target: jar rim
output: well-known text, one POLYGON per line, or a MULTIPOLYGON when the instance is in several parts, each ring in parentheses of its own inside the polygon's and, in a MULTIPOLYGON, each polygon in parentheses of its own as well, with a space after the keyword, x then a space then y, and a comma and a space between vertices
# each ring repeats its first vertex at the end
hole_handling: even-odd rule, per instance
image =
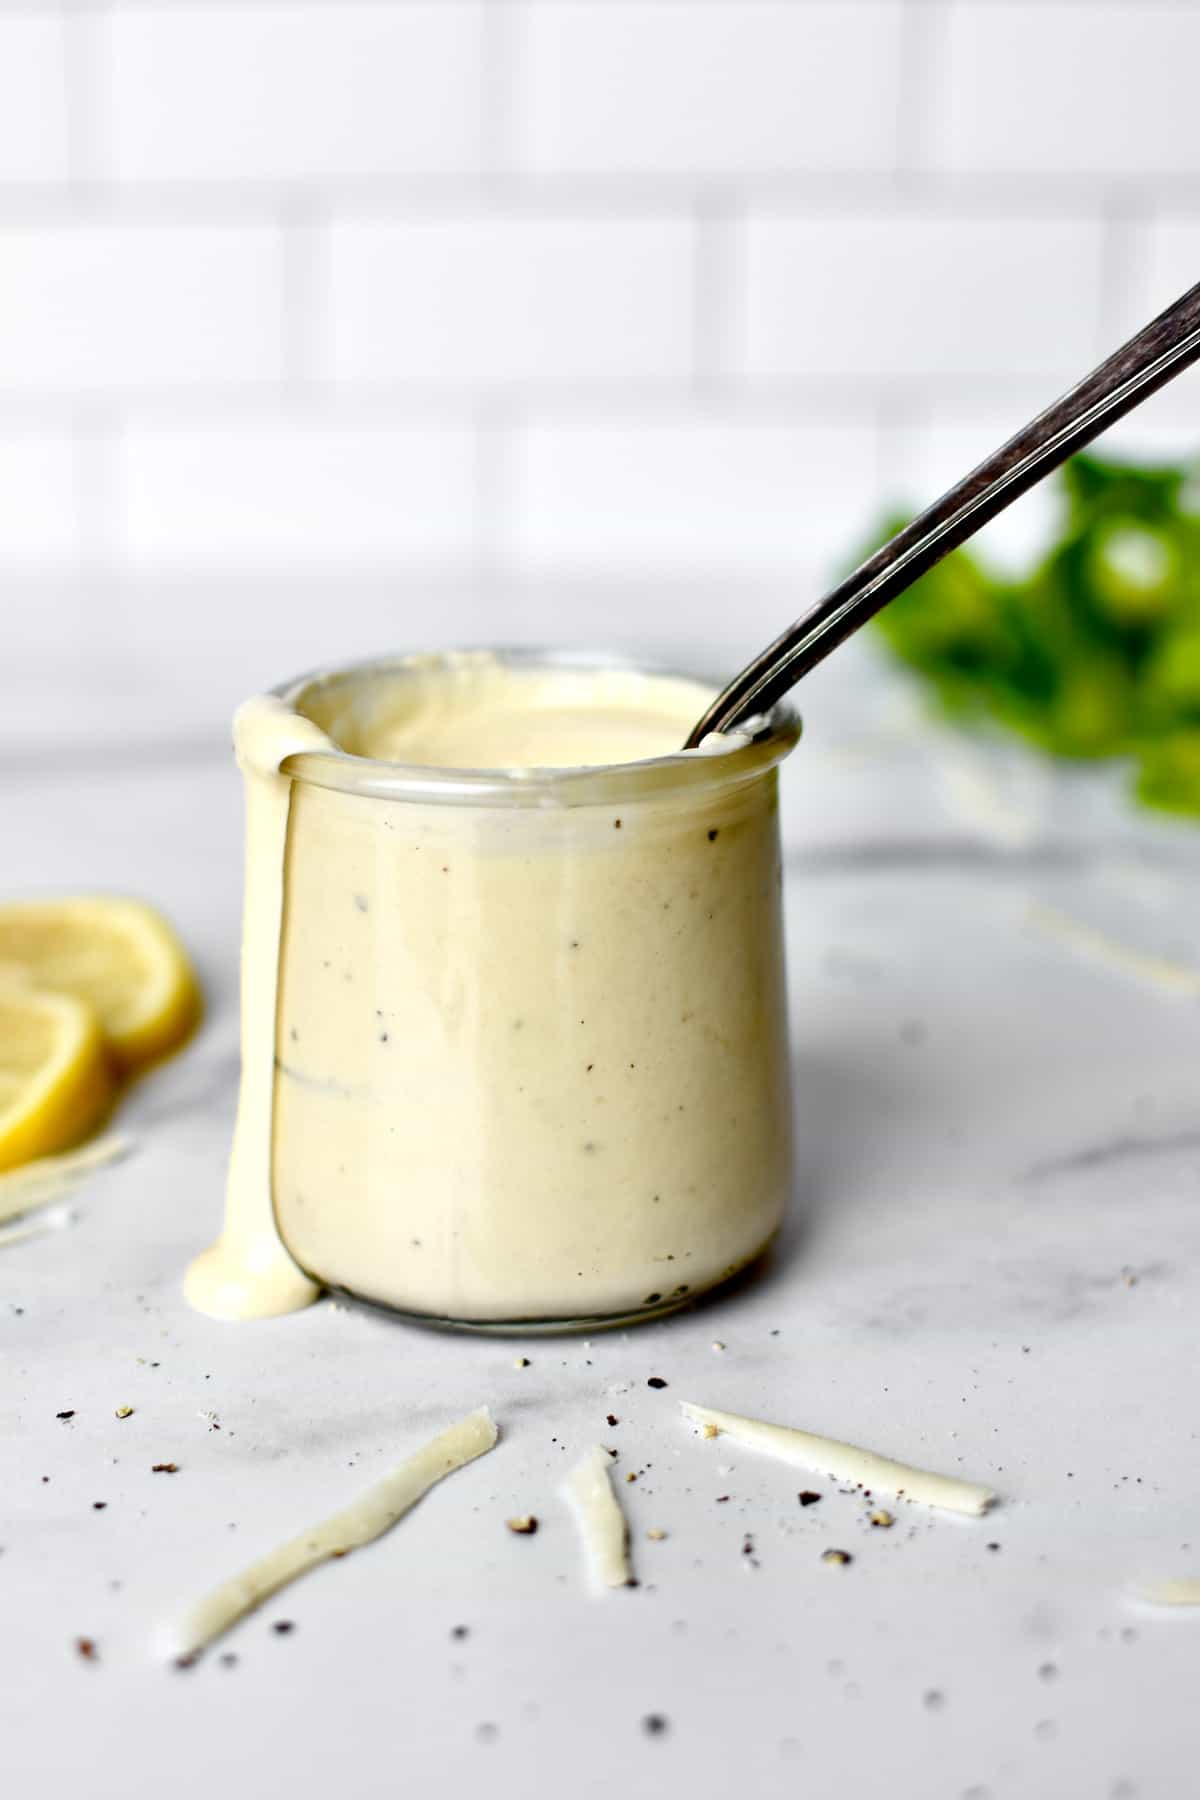
MULTIPOLYGON (((301 783, 369 798, 483 806, 578 806, 650 798, 687 787, 718 787, 753 779, 779 763, 797 743, 803 730, 799 714, 784 700, 759 719, 747 722, 752 729, 744 745, 714 755, 692 750, 631 762, 567 768, 497 769, 446 768, 364 757, 339 748, 298 751, 284 759, 280 772, 301 783)), ((622 650, 569 649, 532 645, 400 653, 302 674, 272 689, 273 696, 295 711, 314 694, 382 675, 461 669, 486 661, 510 669, 629 672, 708 685, 715 695, 723 684, 709 674, 622 650)))

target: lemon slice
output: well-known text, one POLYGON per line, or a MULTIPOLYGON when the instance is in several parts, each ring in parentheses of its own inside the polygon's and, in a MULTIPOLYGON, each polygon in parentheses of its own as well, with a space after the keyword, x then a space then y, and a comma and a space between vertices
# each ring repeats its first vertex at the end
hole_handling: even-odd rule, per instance
POLYGON ((174 931, 156 911, 137 900, 99 896, 0 905, 0 966, 18 967, 36 988, 82 1000, 96 1015, 113 1059, 122 1072, 136 1070, 172 1051, 187 1037, 201 1013, 200 991, 192 967, 174 931))
POLYGON ((48 992, 15 982, 0 984, 0 1171, 64 1149, 85 1136, 109 1107, 115 1085, 100 1024, 90 1006, 73 996, 48 992))

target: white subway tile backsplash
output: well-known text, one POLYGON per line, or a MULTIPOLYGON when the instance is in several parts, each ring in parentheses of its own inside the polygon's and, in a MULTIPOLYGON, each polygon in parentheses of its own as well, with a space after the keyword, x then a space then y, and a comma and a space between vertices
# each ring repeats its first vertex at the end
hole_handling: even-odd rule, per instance
MULTIPOLYGON (((764 638, 825 581, 890 500, 922 505, 1080 371, 1200 276, 1200 0, 139 0, 0 0, 0 634, 50 656, 61 643, 151 672, 175 657, 174 693, 237 692, 317 657, 442 636, 673 637, 683 612, 705 642, 764 638), (490 553, 513 577, 507 586, 474 584, 490 553), (458 572, 430 606, 429 569, 458 572)), ((1200 450, 1200 372, 1190 372, 1108 434, 1102 452, 1177 459, 1200 450)), ((1024 561, 1051 528, 1052 500, 1042 489, 990 527, 983 546, 1003 562, 1024 561)))
POLYGON ((868 426, 810 419, 799 423, 690 414, 582 422, 536 420, 518 433, 514 448, 508 548, 518 565, 612 571, 677 569, 709 575, 716 569, 758 571, 793 568, 817 580, 826 577, 870 521, 877 506, 876 435, 868 426))
POLYGON ((13 429, 0 434, 0 564, 46 564, 52 566, 71 562, 78 550, 76 494, 76 449, 70 433, 63 431, 13 429))
POLYGON ((835 375, 859 382, 887 378, 1045 375, 1075 378, 1099 352, 1102 234, 1099 224, 1083 219, 943 217, 894 213, 855 217, 795 217, 759 211, 744 226, 742 282, 733 320, 732 367, 757 382, 835 375))
POLYGON ((1125 325, 1132 332, 1200 281, 1200 207, 1188 216, 1161 216, 1150 219, 1143 228, 1137 261, 1126 286, 1127 306, 1125 325))
POLYGON ((1194 462, 1200 459, 1200 367, 1193 366, 1112 427, 1096 444, 1097 453, 1147 462, 1194 462))
MULTIPOLYGON (((927 405, 918 421, 885 428, 882 434, 882 497, 887 510, 910 514, 924 509, 992 452, 1041 408, 1052 396, 1034 386, 1018 388, 1006 401, 969 405, 965 402, 927 405)), ((1020 498, 972 540, 972 551, 996 568, 1018 570, 1028 566, 1049 541, 1061 511, 1053 483, 1042 483, 1020 498)))
MULTIPOLYGON (((1190 418, 1179 412, 1163 415, 1153 411, 1153 402, 1120 421, 1094 444, 1096 454, 1147 465, 1172 466, 1188 464, 1200 475, 1200 403, 1193 397, 1190 418)), ((1200 491, 1194 481, 1192 487, 1193 505, 1200 491)))
POLYGON ((337 5, 244 3, 235 6, 117 7, 106 20, 97 77, 107 95, 106 166, 122 181, 201 179, 297 181, 313 177, 472 169, 480 154, 482 5, 418 0, 399 5, 343 0, 337 5))
POLYGON ((543 173, 564 171, 649 172, 689 175, 717 172, 891 168, 895 163, 902 8, 895 0, 803 0, 738 0, 738 4, 712 4, 707 0, 640 0, 636 5, 602 0, 540 0, 515 8, 513 121, 518 166, 543 173))
MULTIPOLYGON (((1050 396, 1036 385, 1015 387, 1003 402, 973 402, 964 397, 926 404, 912 421, 882 429, 882 493, 887 509, 913 513, 931 503, 1034 415, 1050 396)), ((1149 464, 1200 461, 1200 376, 1192 386, 1189 403, 1186 374, 1179 383, 1160 392, 1094 442, 1088 453, 1149 464)), ((1016 501, 972 540, 971 550, 999 569, 1017 572, 1028 568, 1053 540, 1063 516, 1059 477, 1053 475, 1016 501)))
POLYGON ((114 451, 115 550, 132 565, 206 567, 214 564, 311 568, 314 563, 360 568, 404 558, 466 557, 472 548, 475 518, 475 439, 470 428, 449 423, 306 420, 272 416, 185 427, 133 424, 122 433, 114 451))
POLYGON ((1173 0, 1005 0, 1001 3, 953 0, 944 60, 929 96, 934 111, 930 139, 935 163, 957 170, 1018 171, 1032 176, 1053 172, 1109 172, 1119 176, 1200 173, 1200 110, 1196 103, 1196 72, 1200 65, 1200 8, 1173 0))
POLYGON ((0 183, 62 181, 68 173, 66 89, 66 25, 62 16, 20 16, 0 17, 0 183))
MULTIPOLYGON (((1127 231, 1119 294, 1109 335, 1115 340, 1130 335, 1200 280, 1200 208, 1190 214, 1164 214, 1144 219, 1127 231)), ((1194 366, 1180 375, 1121 422, 1110 439, 1115 444, 1168 442, 1176 431, 1190 432, 1200 448, 1200 368, 1194 366)))
POLYGON ((281 366, 282 277, 280 233, 267 226, 61 220, 39 224, 0 225, 0 389, 92 394, 130 389, 223 388, 277 381, 281 366))
POLYGON ((342 382, 465 385, 682 379, 691 371, 694 254, 692 226, 674 218, 500 217, 475 214, 391 222, 356 220, 336 223, 328 233, 320 359, 321 372, 342 382))

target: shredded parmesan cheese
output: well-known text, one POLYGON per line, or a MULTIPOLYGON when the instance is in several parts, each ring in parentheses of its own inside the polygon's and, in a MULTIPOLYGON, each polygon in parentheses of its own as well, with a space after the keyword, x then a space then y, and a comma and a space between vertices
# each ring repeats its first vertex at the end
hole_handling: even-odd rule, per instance
POLYGON ((61 1198, 70 1192, 88 1172, 129 1155, 134 1143, 126 1136, 112 1132, 78 1149, 56 1155, 39 1158, 0 1175, 0 1222, 19 1216, 61 1198))
POLYGON ((1030 907, 1027 917, 1032 928, 1074 950, 1091 962, 1111 968, 1143 985, 1175 998, 1193 1000, 1200 997, 1200 970, 1182 963, 1131 947, 1088 925, 1073 919, 1051 907, 1039 904, 1030 907))
POLYGON ((1152 1604, 1168 1606, 1200 1606, 1200 1579, 1174 1578, 1147 1585, 1140 1592, 1139 1597, 1152 1604))
POLYGON ((189 1660, 277 1591, 324 1561, 370 1543, 391 1528, 441 1479, 493 1448, 499 1435, 486 1406, 451 1426, 346 1509, 287 1542, 208 1595, 188 1613, 169 1636, 169 1654, 189 1660))
POLYGON ((996 1497, 989 1489, 957 1479, 917 1469, 840 1441, 779 1425, 682 1402, 682 1411, 706 1433, 710 1424, 734 1440, 765 1451, 789 1463, 825 1472, 837 1480, 853 1482, 874 1492, 884 1491, 932 1506, 981 1516, 996 1497))
POLYGON ((582 1537, 591 1574, 597 1585, 610 1588, 631 1585, 633 1578, 628 1555, 629 1534, 625 1518, 610 1482, 611 1459, 604 1447, 594 1447, 568 1473, 563 1490, 573 1510, 582 1537))

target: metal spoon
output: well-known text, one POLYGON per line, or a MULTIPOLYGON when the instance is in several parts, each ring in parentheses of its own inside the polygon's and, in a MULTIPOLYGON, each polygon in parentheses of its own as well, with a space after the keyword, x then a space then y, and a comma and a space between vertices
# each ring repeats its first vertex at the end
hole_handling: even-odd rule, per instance
POLYGON ((693 729, 684 748, 695 748, 708 732, 727 730, 748 717, 768 711, 796 682, 907 587, 1047 474, 1200 356, 1200 287, 1198 283, 880 548, 740 672, 720 694, 693 729))

